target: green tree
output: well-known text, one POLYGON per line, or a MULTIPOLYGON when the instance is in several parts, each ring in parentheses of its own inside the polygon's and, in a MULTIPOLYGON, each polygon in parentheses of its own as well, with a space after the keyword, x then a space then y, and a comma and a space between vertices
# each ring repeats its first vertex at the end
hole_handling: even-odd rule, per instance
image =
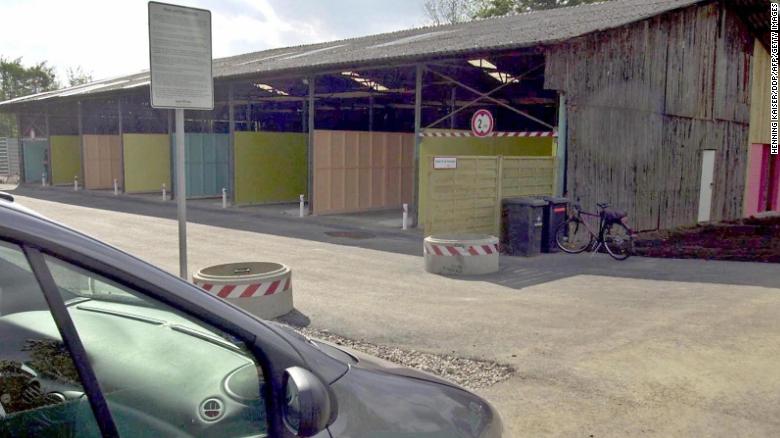
POLYGON ((76 67, 67 69, 67 79, 69 87, 80 85, 92 82, 93 78, 91 74, 84 71, 80 65, 76 67))
POLYGON ((49 66, 46 61, 40 62, 29 67, 25 67, 22 63, 21 58, 11 60, 0 56, 0 100, 6 100, 18 97, 57 89, 59 87, 53 67, 49 66))
POLYGON ((474 17, 476 2, 475 0, 425 0, 423 7, 425 12, 431 23, 435 25, 446 24, 452 24, 470 20, 474 17))
POLYGON ((531 11, 548 9, 600 2, 605 0, 475 0, 477 4, 475 8, 474 18, 483 18, 507 15, 510 13, 522 13, 531 11))
MULTIPOLYGON (((27 95, 50 91, 59 88, 54 69, 44 61, 28 67, 23 66, 21 58, 10 59, 0 56, 0 101, 8 100, 27 95)), ((16 124, 12 114, 0 113, 0 136, 16 136, 16 124)))

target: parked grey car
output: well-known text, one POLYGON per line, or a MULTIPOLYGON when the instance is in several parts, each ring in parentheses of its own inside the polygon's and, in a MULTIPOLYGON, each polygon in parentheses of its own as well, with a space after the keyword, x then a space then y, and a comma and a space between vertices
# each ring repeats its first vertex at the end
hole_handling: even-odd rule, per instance
POLYGON ((501 437, 503 428, 498 414, 487 401, 453 384, 430 375, 305 337, 282 325, 258 319, 184 281, 108 245, 42 217, 14 203, 10 195, 0 195, 0 436, 133 437, 398 437, 501 437))

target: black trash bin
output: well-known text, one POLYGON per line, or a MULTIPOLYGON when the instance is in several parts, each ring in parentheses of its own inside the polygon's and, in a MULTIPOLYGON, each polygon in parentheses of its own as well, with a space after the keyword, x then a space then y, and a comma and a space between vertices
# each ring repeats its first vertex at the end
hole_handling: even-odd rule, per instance
POLYGON ((533 256, 540 254, 543 224, 543 211, 548 202, 539 199, 531 198, 508 198, 503 200, 502 207, 503 230, 502 235, 502 241, 505 253, 511 255, 533 256))
POLYGON ((543 217, 543 223, 541 251, 546 253, 557 252, 559 251, 556 241, 555 234, 560 224, 566 221, 567 213, 567 208, 570 201, 566 198, 547 196, 542 198, 547 204, 544 208, 543 217))

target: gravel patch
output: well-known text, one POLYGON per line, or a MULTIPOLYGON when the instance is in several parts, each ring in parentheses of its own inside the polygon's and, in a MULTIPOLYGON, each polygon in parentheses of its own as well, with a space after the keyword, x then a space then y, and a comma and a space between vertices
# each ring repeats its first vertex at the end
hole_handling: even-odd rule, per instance
POLYGON ((466 388, 474 390, 488 387, 509 378, 515 371, 512 366, 487 360, 467 358, 451 355, 445 355, 421 352, 413 349, 407 349, 384 345, 379 345, 359 340, 355 340, 336 335, 326 330, 318 330, 307 328, 291 327, 305 336, 320 339, 336 345, 341 345, 403 366, 418 369, 436 375, 466 388))

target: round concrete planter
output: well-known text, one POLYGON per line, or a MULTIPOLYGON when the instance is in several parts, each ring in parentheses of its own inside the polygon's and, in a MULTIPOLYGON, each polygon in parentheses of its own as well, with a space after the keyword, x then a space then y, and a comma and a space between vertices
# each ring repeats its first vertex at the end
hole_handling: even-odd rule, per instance
POLYGON ((290 268, 282 264, 269 262, 247 262, 226 264, 203 268, 193 275, 193 282, 208 292, 226 300, 261 318, 272 319, 289 313, 293 308, 291 273, 290 268))
POLYGON ((435 235, 425 238, 424 245, 425 268, 427 272, 446 275, 479 275, 497 272, 499 267, 498 237, 487 235, 462 234, 464 235, 435 235))

